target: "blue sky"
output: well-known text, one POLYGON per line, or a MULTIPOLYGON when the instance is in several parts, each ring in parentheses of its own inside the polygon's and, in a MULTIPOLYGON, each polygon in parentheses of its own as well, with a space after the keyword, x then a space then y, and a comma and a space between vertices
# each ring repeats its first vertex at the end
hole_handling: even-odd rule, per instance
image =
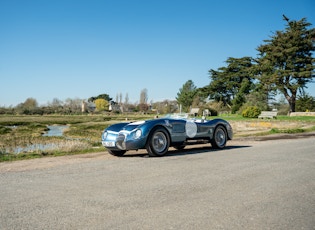
MULTIPOLYGON (((202 87, 210 83, 208 70, 224 66, 228 57, 257 56, 256 48, 276 30, 284 30, 286 24, 282 18, 282 14, 293 20, 299 20, 304 17, 315 26, 315 2, 311 0, 267 0, 261 1, 243 0, 86 0, 0 0, 0 106, 14 106, 25 101, 29 97, 35 98, 41 106, 56 98, 63 100, 70 98, 85 99, 105 93, 115 99, 117 94, 128 95, 131 103, 139 101, 141 90, 146 88, 148 92, 148 99, 153 102, 176 98, 178 91, 187 80, 192 80, 197 87, 202 87)), ((308 92, 315 97, 315 83, 309 85, 308 92)))

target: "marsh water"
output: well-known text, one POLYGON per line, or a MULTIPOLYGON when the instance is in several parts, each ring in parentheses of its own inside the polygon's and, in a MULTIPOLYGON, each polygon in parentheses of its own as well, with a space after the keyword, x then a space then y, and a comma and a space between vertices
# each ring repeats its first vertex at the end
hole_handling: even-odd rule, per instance
POLYGON ((65 129, 69 128, 69 126, 67 125, 50 125, 52 126, 47 126, 49 130, 48 129, 47 133, 43 134, 43 136, 63 136, 63 133, 65 129))
MULTIPOLYGON (((17 147, 14 149, 14 153, 19 154, 17 153, 26 152, 30 152, 34 151, 39 150, 43 151, 55 148, 57 145, 54 143, 43 144, 37 143, 39 144, 35 144, 29 145, 25 147, 17 147)), ((67 125, 49 125, 51 126, 47 126, 48 130, 47 132, 42 135, 43 136, 52 137, 54 136, 59 137, 63 136, 63 133, 65 129, 69 128, 69 126, 67 125)))

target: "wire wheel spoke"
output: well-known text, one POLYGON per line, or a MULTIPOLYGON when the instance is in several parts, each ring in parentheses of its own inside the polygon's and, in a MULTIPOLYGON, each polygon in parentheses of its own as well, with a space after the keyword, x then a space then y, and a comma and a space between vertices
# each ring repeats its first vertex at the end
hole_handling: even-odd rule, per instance
POLYGON ((164 133, 160 132, 156 132, 154 136, 152 142, 153 147, 157 152, 161 152, 166 148, 167 144, 167 139, 164 133))
POLYGON ((215 129, 213 140, 212 139, 211 143, 214 148, 218 148, 221 149, 225 147, 227 140, 227 136, 226 132, 222 126, 221 125, 219 126, 215 129))
POLYGON ((225 134, 223 130, 219 130, 216 135, 216 140, 217 144, 221 146, 222 145, 225 143, 225 134))

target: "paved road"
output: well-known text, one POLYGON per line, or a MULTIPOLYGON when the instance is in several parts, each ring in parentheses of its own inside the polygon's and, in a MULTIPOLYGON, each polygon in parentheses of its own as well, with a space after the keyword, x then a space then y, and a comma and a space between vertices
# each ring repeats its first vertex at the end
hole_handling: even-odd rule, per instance
MULTIPOLYGON (((56 164, 52 166, 33 169, 0 171, 0 229, 234 229, 315 229, 315 137, 296 140, 286 140, 242 142, 230 142, 229 147, 221 151, 216 151, 209 148, 188 149, 182 152, 172 151, 168 156, 161 158, 148 158, 141 152, 121 158, 112 157, 105 154, 95 158, 88 158, 69 163, 68 158, 51 158, 51 161, 67 159, 64 164, 56 164)), ((7 164, 0 164, 0 168, 9 166, 7 164)), ((38 160, 38 165, 43 161, 38 160)))

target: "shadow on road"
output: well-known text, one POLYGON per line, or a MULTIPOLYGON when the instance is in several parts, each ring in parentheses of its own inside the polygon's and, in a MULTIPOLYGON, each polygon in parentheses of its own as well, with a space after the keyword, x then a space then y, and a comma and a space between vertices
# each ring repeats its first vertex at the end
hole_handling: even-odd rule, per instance
MULTIPOLYGON (((176 150, 171 148, 166 155, 162 156, 165 157, 167 157, 180 156, 196 154, 208 152, 214 152, 225 151, 233 149, 247 148, 253 146, 247 145, 239 145, 235 146, 227 146, 223 149, 215 149, 210 146, 199 147, 193 148, 189 148, 180 150, 176 150)), ((127 157, 149 157, 148 153, 136 153, 132 151, 130 151, 130 152, 123 156, 122 157, 122 158, 127 157)))

